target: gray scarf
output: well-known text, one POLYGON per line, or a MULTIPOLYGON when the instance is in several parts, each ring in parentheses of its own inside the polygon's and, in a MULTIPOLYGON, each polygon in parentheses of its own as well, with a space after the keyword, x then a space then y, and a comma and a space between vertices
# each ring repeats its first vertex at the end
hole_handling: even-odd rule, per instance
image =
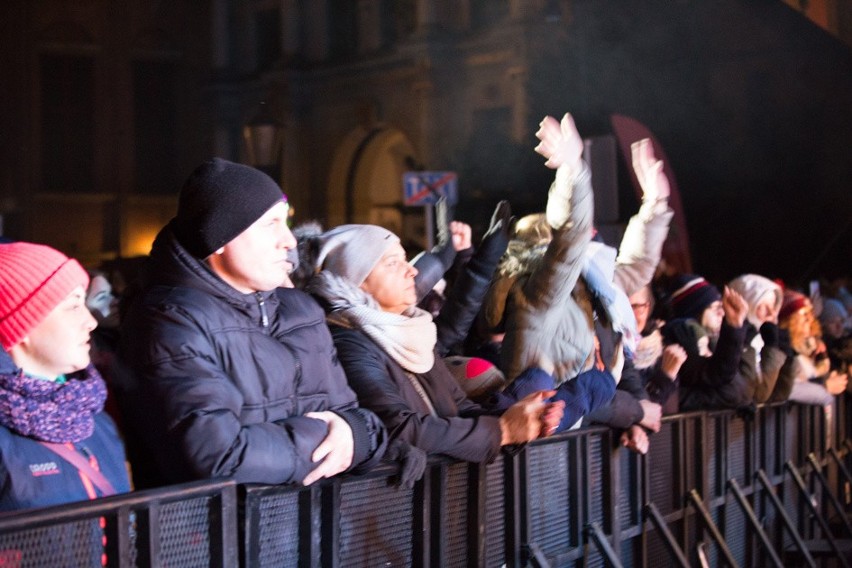
POLYGON ((329 271, 322 271, 311 279, 307 287, 307 291, 324 299, 329 304, 328 322, 345 327, 359 329, 374 341, 392 358, 406 370, 416 374, 428 372, 434 364, 434 349, 436 342, 436 328, 429 313, 416 307, 410 308, 400 315, 383 311, 372 296, 358 287, 354 286, 347 280, 329 271))

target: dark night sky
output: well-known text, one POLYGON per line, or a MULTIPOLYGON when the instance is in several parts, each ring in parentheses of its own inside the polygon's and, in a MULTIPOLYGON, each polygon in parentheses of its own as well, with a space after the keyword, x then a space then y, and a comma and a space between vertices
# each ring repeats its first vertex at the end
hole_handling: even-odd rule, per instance
MULTIPOLYGON (((626 3, 615 0, 574 1, 564 53, 542 53, 530 73, 531 119, 572 111, 583 136, 611 133, 609 118, 614 112, 631 116, 648 126, 665 148, 681 191, 690 236, 694 270, 718 282, 748 271, 783 278, 794 284, 821 275, 850 274, 852 256, 852 50, 777 0, 702 2, 656 2, 626 3)), ((632 214, 635 203, 623 203, 621 215, 624 220, 632 214)))

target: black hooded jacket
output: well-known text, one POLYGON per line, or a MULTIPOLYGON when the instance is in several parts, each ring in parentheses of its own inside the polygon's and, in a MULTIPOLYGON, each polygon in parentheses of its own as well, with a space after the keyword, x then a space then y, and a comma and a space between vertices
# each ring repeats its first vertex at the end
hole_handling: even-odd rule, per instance
POLYGON ((339 363, 322 310, 310 296, 292 288, 244 295, 220 279, 201 261, 189 254, 165 227, 155 241, 143 290, 123 322, 122 355, 135 373, 137 385, 124 394, 136 409, 129 435, 137 437, 160 479, 149 485, 220 476, 234 478, 237 482, 280 483, 300 482, 314 467, 310 457, 328 431, 324 421, 303 416, 308 412, 331 410, 343 417, 352 429, 354 440, 353 470, 367 469, 381 459, 387 444, 386 430, 374 413, 360 408, 339 363))

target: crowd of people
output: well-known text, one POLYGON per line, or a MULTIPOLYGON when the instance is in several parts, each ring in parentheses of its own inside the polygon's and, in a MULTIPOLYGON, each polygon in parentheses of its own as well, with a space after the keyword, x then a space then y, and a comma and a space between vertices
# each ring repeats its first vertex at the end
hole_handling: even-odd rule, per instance
POLYGON ((617 248, 603 242, 594 227, 594 191, 580 136, 568 113, 560 120, 544 117, 535 149, 555 173, 542 213, 513 220, 509 202, 498 203, 487 231, 474 246, 469 225, 438 215, 439 245, 410 261, 398 235, 376 225, 344 225, 324 230, 314 222, 290 231, 287 198, 272 178, 253 168, 217 158, 198 166, 181 188, 176 216, 161 230, 139 275, 116 298, 106 272, 90 271, 48 246, 18 241, 0 245, 0 511, 44 506, 205 478, 226 477, 241 483, 309 484, 338 474, 364 472, 384 460, 399 464, 398 483, 410 487, 421 477, 430 454, 486 463, 533 440, 592 423, 617 429, 623 446, 645 454, 664 415, 691 410, 730 409, 751 413, 756 404, 789 400, 831 408, 834 397, 845 391, 852 352, 851 295, 841 280, 809 295, 758 274, 744 274, 719 287, 697 274, 663 274, 659 265, 672 214, 669 183, 648 139, 633 144, 633 168, 644 195, 617 248))

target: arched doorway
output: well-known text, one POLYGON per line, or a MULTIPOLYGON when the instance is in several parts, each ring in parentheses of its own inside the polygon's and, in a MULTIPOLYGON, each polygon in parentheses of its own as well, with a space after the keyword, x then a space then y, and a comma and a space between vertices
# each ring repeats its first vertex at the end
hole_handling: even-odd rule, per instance
POLYGON ((368 223, 383 226, 399 235, 406 246, 423 246, 425 235, 422 209, 402 207, 402 175, 418 163, 413 145, 403 132, 390 126, 378 124, 372 127, 359 127, 350 132, 337 147, 332 161, 328 189, 328 222, 330 227, 346 223, 368 223))

